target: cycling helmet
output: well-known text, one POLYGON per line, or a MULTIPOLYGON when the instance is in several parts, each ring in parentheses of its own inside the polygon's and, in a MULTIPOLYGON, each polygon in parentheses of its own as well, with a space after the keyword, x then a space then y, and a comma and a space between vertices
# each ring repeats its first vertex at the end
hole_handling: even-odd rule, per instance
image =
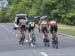
POLYGON ((39 19, 42 20, 44 19, 44 16, 43 16, 39 19))

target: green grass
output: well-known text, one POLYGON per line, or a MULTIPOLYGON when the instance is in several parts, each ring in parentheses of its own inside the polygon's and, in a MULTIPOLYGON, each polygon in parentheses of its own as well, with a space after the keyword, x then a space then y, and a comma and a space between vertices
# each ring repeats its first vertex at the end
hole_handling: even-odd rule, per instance
POLYGON ((62 33, 70 35, 75 36, 75 30, 67 29, 59 29, 59 32, 62 33))
POLYGON ((58 24, 58 32, 61 33, 67 34, 70 35, 75 36, 75 26, 71 26, 60 24, 58 24))
MULTIPOLYGON (((70 26, 62 24, 58 24, 58 33, 61 33, 70 35, 75 36, 75 26, 70 26)), ((37 29, 38 27, 38 25, 36 24, 37 29)))

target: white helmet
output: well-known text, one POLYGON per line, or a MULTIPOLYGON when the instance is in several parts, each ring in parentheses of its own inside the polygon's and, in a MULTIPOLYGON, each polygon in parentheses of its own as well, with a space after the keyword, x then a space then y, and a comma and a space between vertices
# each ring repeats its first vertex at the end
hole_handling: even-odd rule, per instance
POLYGON ((45 18, 43 15, 40 19, 41 19, 41 20, 45 18))

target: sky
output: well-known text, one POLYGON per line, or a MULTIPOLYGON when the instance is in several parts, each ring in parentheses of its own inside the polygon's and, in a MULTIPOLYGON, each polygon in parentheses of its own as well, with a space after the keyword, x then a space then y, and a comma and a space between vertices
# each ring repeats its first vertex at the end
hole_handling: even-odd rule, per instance
POLYGON ((1 8, 1 6, 3 7, 6 7, 8 4, 7 0, 2 0, 2 1, 0 1, 0 8, 1 8), (1 5, 1 4, 3 4, 1 5))

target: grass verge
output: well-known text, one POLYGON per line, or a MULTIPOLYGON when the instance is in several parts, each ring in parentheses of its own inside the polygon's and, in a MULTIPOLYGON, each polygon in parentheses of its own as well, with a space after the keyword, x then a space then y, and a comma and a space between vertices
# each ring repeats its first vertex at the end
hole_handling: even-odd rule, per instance
POLYGON ((75 36, 75 26, 67 26, 69 25, 58 24, 58 32, 61 33, 69 35, 75 36))

